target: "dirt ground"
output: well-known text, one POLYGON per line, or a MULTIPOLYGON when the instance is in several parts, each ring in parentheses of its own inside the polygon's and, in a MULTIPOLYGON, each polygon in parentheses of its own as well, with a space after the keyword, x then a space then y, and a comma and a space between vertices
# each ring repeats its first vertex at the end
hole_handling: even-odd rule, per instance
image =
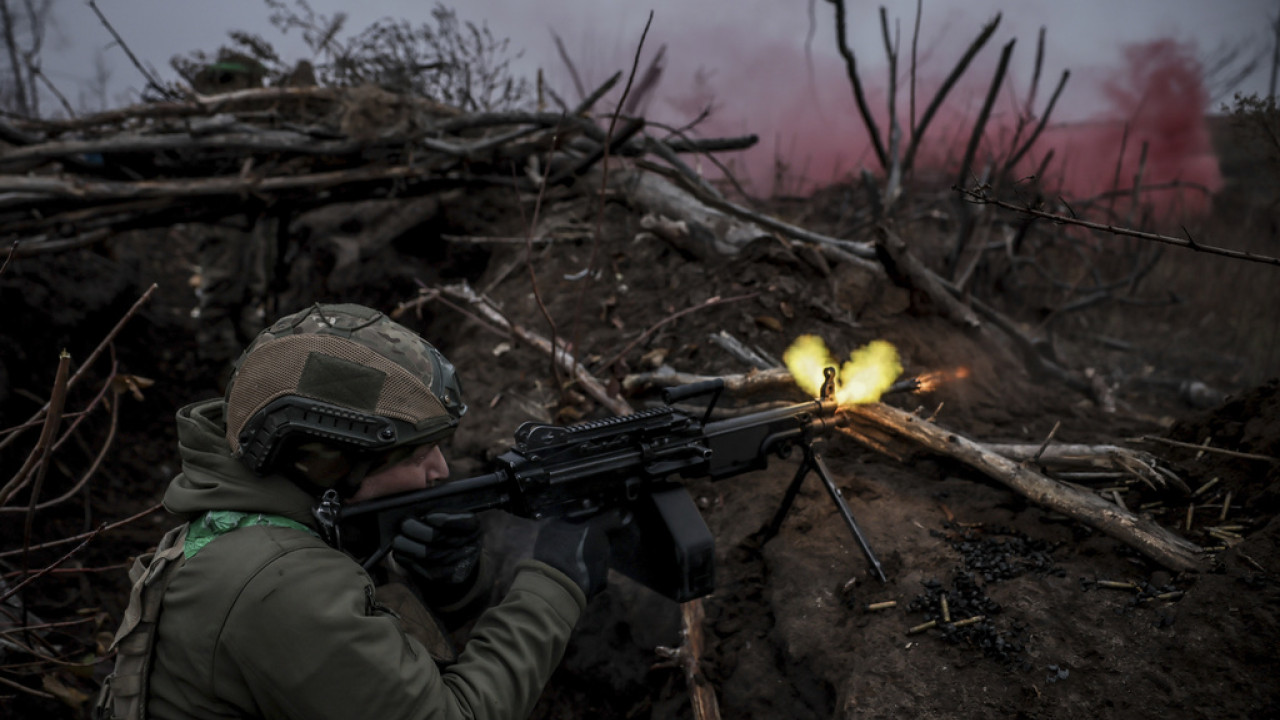
MULTIPOLYGON (((828 465, 889 578, 883 584, 867 574, 867 564, 818 482, 808 481, 777 537, 761 545, 754 534, 773 518, 797 461, 776 459, 766 471, 689 486, 717 540, 717 589, 705 602, 706 649, 700 664, 726 718, 1161 717, 1267 718, 1280 716, 1280 465, 1151 442, 1143 443, 1194 491, 1214 483, 1198 495, 1127 484, 1122 501, 1202 546, 1218 547, 1201 573, 1171 573, 1082 524, 1050 512, 955 462, 919 451, 896 461, 838 435, 827 442, 828 465), (952 622, 912 633, 910 629, 941 617, 944 596, 952 622), (1204 534, 1215 524, 1237 528, 1226 542, 1204 534), (1197 506, 1188 531, 1187 506, 1197 506)), ((466 279, 498 301, 512 320, 546 336, 552 334, 540 304, 589 363, 599 363, 671 315, 713 299, 755 293, 749 300, 708 306, 660 326, 612 368, 591 368, 604 380, 662 365, 707 376, 747 370, 707 338, 722 330, 777 357, 798 334, 817 333, 841 353, 882 337, 899 347, 908 374, 966 366, 972 374, 927 395, 900 395, 886 400, 978 441, 1042 441, 1052 432, 1059 442, 1116 443, 1146 435, 1280 458, 1280 386, 1274 378, 1274 318, 1258 313, 1255 333, 1273 333, 1263 350, 1211 353, 1237 325, 1201 321, 1210 314, 1233 315, 1243 280, 1204 300, 1179 286, 1199 263, 1201 285, 1213 281, 1202 258, 1170 258, 1149 284, 1193 298, 1174 308, 1107 307, 1085 312, 1059 327, 1057 352, 1070 366, 1102 371, 1116 390, 1117 410, 1109 413, 1059 382, 1030 376, 1013 351, 967 335, 882 277, 765 239, 721 262, 698 262, 656 239, 637 239, 639 216, 623 203, 563 205, 566 222, 604 227, 603 242, 567 241, 532 250, 505 245, 478 249, 440 236, 520 235, 520 215, 508 196, 478 194, 366 262, 361 282, 326 300, 359 300, 389 310, 424 286, 466 279), (1181 379, 1198 379, 1228 396, 1193 409, 1176 392, 1181 379), (589 263, 603 272, 580 278, 589 263)), ((140 400, 124 399, 119 437, 87 500, 40 516, 39 538, 67 537, 155 504, 176 467, 171 419, 178 405, 217 394, 227 364, 199 360, 194 343, 191 248, 155 234, 115 242, 109 251, 22 260, 0 277, 0 299, 8 309, 2 347, 9 377, 2 426, 17 425, 30 414, 52 376, 51 354, 64 345, 81 358, 149 283, 161 283, 156 297, 115 344, 120 370, 156 380, 140 400)), ((610 589, 591 604, 534 717, 692 718, 684 675, 654 650, 680 645, 679 606, 616 575, 610 589)), ((461 370, 471 411, 449 450, 456 477, 479 473, 524 420, 571 422, 601 415, 576 389, 558 394, 547 358, 436 302, 401 319, 435 341, 461 370)), ((48 575, 26 595, 29 610, 44 618, 95 618, 50 637, 53 648, 94 648, 94 633, 113 630, 122 606, 126 559, 156 540, 169 521, 158 512, 101 536, 72 563, 82 572, 48 575)), ((7 717, 79 716, 61 704, 1 689, 7 717)), ((38 671, 88 694, 106 671, 106 660, 83 668, 43 664, 38 671)), ((0 532, 5 549, 21 546, 21 530, 10 515, 0 532)), ((807 212, 814 230, 839 231, 821 208, 807 212)), ((1043 318, 1014 307, 1004 308, 1030 327, 1043 318)), ((657 401, 653 392, 627 398, 637 408, 657 401)), ((63 550, 34 555, 33 567, 54 561, 63 550)), ((21 567, 12 555, 1 560, 7 578, 21 567)), ((804 399, 799 393, 741 400, 804 399)))

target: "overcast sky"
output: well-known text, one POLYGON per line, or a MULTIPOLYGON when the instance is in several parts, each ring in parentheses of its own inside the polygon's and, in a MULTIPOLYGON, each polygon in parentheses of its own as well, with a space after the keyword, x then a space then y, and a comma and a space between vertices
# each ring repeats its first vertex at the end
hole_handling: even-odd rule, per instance
MULTIPOLYGON (((535 0, 471 0, 455 5, 463 18, 482 22, 524 52, 524 68, 544 67, 550 77, 564 84, 563 65, 556 55, 550 31, 554 26, 584 73, 602 78, 628 66, 650 9, 655 16, 646 47, 651 50, 666 42, 669 79, 687 78, 699 67, 724 77, 763 61, 770 66, 761 73, 776 82, 795 76, 795 82, 805 82, 804 48, 812 28, 811 50, 817 62, 836 60, 832 4, 799 0, 535 0)), ((925 1, 920 49, 936 72, 943 74, 982 22, 999 11, 1005 18, 985 54, 994 57, 1007 38, 1020 37, 1021 64, 1016 54, 1013 67, 1030 65, 1037 28, 1048 27, 1046 66, 1054 76, 1066 66, 1085 79, 1092 73, 1105 73, 1120 61, 1123 46, 1164 37, 1195 44, 1206 54, 1225 44, 1264 43, 1268 16, 1280 9, 1278 0, 969 0, 962 2, 925 1)), ((139 58, 166 72, 170 56, 196 49, 215 50, 233 28, 255 31, 277 41, 277 47, 300 57, 303 51, 295 36, 282 37, 267 24, 267 7, 259 0, 100 0, 98 4, 139 58)), ((102 56, 111 70, 113 95, 141 86, 136 73, 83 0, 60 0, 61 43, 56 41, 45 61, 50 74, 69 97, 76 97, 76 87, 93 77, 95 57, 102 56)), ((348 12, 350 29, 359 29, 386 15, 425 21, 432 4, 422 0, 310 0, 319 13, 348 12)), ((870 74, 883 60, 876 4, 850 1, 849 42, 870 74)), ((897 0, 886 3, 891 17, 901 20, 904 47, 908 46, 916 3, 897 0)), ((1246 89, 1260 91, 1266 86, 1267 72, 1257 72, 1246 89)), ((1071 88, 1083 96, 1087 88, 1071 88)))
MULTIPOLYGON (((552 39, 552 27, 559 34, 588 86, 600 83, 615 71, 628 69, 651 9, 655 17, 644 47, 646 59, 666 44, 666 72, 655 98, 644 110, 647 117, 680 125, 690 119, 697 75, 705 78, 720 110, 702 129, 707 134, 758 133, 769 154, 834 155, 827 138, 858 135, 849 86, 835 41, 833 5, 822 0, 528 0, 471 0, 456 5, 460 18, 487 24, 496 37, 507 37, 523 55, 516 68, 531 77, 539 67, 562 97, 576 97, 552 39), (819 149, 794 147, 822 139, 819 149)), ((1039 98, 1041 107, 1062 70, 1071 69, 1071 80, 1054 113, 1055 121, 1095 119, 1108 109, 1101 86, 1126 74, 1124 49, 1164 38, 1181 43, 1190 56, 1209 57, 1227 47, 1271 48, 1268 21, 1280 11, 1280 0, 925 0, 920 39, 921 106, 929 83, 943 78, 985 21, 1001 11, 1004 20, 970 72, 970 85, 957 90, 949 100, 954 113, 973 117, 1003 44, 1017 37, 1007 88, 1025 94, 1040 26, 1047 26, 1045 73, 1039 98)), ((263 34, 289 60, 306 56, 297 34, 282 37, 267 21, 268 10, 261 0, 96 0, 134 53, 170 79, 169 58, 198 49, 211 53, 226 41, 228 30, 243 29, 263 34)), ((46 52, 45 70, 74 104, 81 104, 79 88, 94 76, 97 57, 111 72, 109 105, 135 100, 143 82, 84 0, 58 0, 59 31, 46 52)), ((883 113, 886 74, 877 3, 849 1, 848 36, 875 107, 883 113)), ((434 4, 423 0, 309 0, 319 14, 349 13, 348 30, 354 32, 388 15, 424 23, 434 4)), ((899 23, 903 57, 909 55, 916 5, 913 0, 886 1, 891 22, 899 23)), ((838 149, 844 155, 822 171, 832 173, 867 163, 865 146, 838 149)), ((1241 90, 1265 92, 1270 57, 1241 90)), ((906 114, 907 98, 901 97, 898 112, 906 114)))

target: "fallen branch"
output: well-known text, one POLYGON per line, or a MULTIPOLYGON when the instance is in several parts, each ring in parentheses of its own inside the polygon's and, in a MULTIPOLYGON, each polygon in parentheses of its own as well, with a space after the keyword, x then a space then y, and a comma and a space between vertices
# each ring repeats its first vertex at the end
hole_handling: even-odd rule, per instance
POLYGON ((733 216, 706 199, 712 197, 699 190, 685 192, 681 189, 697 188, 697 184, 684 177, 679 171, 639 160, 637 166, 655 171, 633 170, 617 171, 612 174, 611 183, 618 188, 634 203, 650 213, 683 222, 689 234, 680 245, 683 251, 704 260, 712 260, 718 256, 735 254, 744 246, 757 239, 770 236, 766 230, 752 221, 733 216), (677 181, 667 182, 663 177, 677 181))
POLYGON ((719 720, 720 716, 718 702, 714 688, 701 669, 704 641, 703 624, 705 616, 702 598, 681 604, 682 627, 682 644, 674 649, 660 647, 656 650, 666 658, 670 664, 677 665, 683 670, 690 695, 691 704, 696 720, 719 720))
POLYGON ((944 317, 967 329, 976 329, 982 325, 974 312, 950 295, 937 276, 920 262, 908 249, 905 242, 884 223, 877 226, 877 253, 889 275, 900 283, 920 291, 930 298, 944 317))
MULTIPOLYGON (((837 239, 807 230, 750 210, 727 200, 710 195, 678 171, 643 161, 637 161, 637 166, 645 170, 662 176, 673 181, 704 206, 702 212, 709 208, 751 223, 765 229, 802 241, 841 250, 851 255, 851 261, 865 268, 879 270, 877 266, 868 261, 875 257, 875 250, 871 243, 837 239)), ((664 212, 654 209, 660 214, 688 219, 678 212, 664 212)), ((687 199, 682 199, 679 204, 687 208, 693 206, 687 199)), ((646 196, 642 191, 637 199, 644 203, 646 196)), ((724 233, 726 240, 733 240, 733 233, 724 233)), ((637 181, 635 190, 644 187, 643 181, 637 181)))
MULTIPOLYGON (((956 433, 940 428, 929 421, 888 405, 874 403, 841 407, 842 434, 901 460, 901 454, 886 444, 885 433, 914 441, 929 450, 952 457, 982 472, 1045 508, 1067 515, 1095 528, 1137 550, 1158 563, 1175 570, 1197 570, 1202 568, 1201 549, 1157 524, 1141 518, 1086 491, 1055 481, 956 433)), ((779 369, 723 377, 726 391, 736 394, 764 389, 796 388, 789 370, 779 369)), ((621 385, 629 390, 650 386, 666 387, 712 379, 705 376, 678 373, 669 370, 628 376, 621 385)), ((1032 458, 1041 446, 1030 445, 1026 453, 1032 458)))
POLYGON ((980 471, 1045 508, 1069 516, 1103 532, 1169 569, 1180 571, 1203 569, 1204 561, 1200 548, 1163 527, 1134 515, 1126 510, 1091 493, 1050 479, 1012 460, 990 451, 981 444, 899 409, 879 403, 842 407, 843 416, 856 425, 870 424, 910 438, 930 450, 956 459, 980 471))
POLYGON ((543 337, 507 319, 492 300, 475 292, 467 282, 430 289, 422 297, 423 302, 445 296, 464 303, 477 311, 486 322, 551 356, 558 365, 572 376, 582 387, 587 394, 616 415, 627 415, 635 412, 624 399, 610 396, 606 388, 597 380, 562 346, 553 348, 552 343, 543 337))
POLYGON ((765 370, 777 367, 780 363, 775 359, 766 356, 769 354, 758 348, 749 347, 726 331, 722 330, 717 333, 712 334, 708 337, 709 341, 723 349, 740 362, 757 370, 765 370))

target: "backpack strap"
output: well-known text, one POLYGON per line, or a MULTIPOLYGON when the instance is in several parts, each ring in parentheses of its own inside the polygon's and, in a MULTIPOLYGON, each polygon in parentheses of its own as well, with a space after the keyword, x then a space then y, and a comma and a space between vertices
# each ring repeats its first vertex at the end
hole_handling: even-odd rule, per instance
POLYGON ((148 682, 155 643, 157 626, 164 594, 169 581, 186 560, 183 551, 189 524, 183 524, 170 531, 162 538, 155 551, 138 557, 128 573, 132 585, 128 604, 120 627, 111 646, 117 653, 115 669, 105 680, 94 711, 95 720, 145 720, 148 682))

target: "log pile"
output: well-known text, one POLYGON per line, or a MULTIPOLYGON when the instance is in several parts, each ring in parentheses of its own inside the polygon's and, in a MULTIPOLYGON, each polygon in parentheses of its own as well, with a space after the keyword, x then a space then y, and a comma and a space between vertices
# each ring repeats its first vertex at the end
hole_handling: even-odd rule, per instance
POLYGON ((505 112, 465 113, 438 103, 369 86, 351 88, 301 87, 262 88, 131 107, 73 119, 0 122, 0 244, 17 247, 16 256, 60 251, 106 241, 122 231, 192 222, 209 222, 248 211, 261 214, 296 215, 335 203, 376 199, 409 199, 453 189, 498 186, 529 193, 568 185, 610 156, 637 158, 652 153, 688 170, 676 154, 749 148, 756 138, 690 139, 674 135, 661 139, 647 134, 643 118, 594 120, 589 115, 592 105, 620 79, 618 73, 576 107, 563 112, 505 112))

